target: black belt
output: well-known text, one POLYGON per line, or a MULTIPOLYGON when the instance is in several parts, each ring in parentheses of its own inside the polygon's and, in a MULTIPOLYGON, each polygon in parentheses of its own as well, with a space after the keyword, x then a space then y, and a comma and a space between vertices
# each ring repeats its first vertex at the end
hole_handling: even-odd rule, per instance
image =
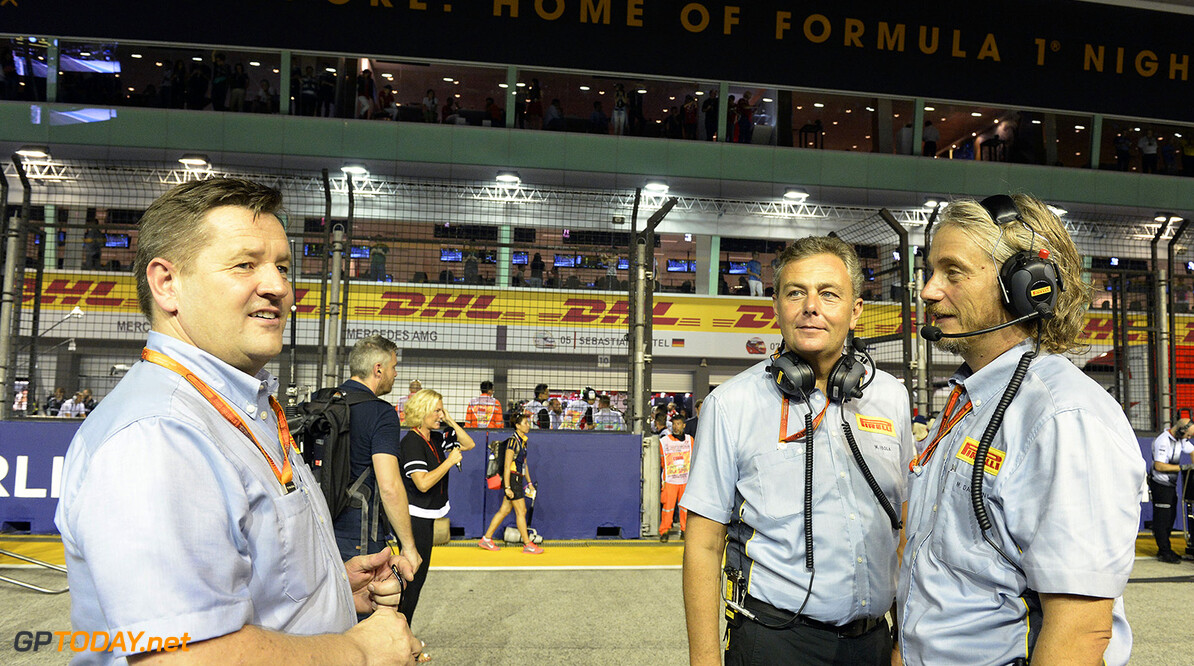
POLYGON ((834 625, 778 608, 751 596, 746 596, 744 607, 768 624, 785 624, 792 621, 796 624, 823 631, 836 634, 839 638, 853 638, 861 636, 881 627, 886 627, 886 618, 882 616, 878 618, 860 618, 842 625, 834 625))

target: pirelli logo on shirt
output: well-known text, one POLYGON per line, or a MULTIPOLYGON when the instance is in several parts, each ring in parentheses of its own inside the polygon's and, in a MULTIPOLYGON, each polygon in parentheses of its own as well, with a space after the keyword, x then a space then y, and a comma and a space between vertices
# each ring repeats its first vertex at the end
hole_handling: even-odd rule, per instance
MULTIPOLYGON (((994 448, 989 448, 987 454, 984 466, 985 472, 994 476, 998 474, 1006 456, 1005 452, 994 448)), ((973 466, 979 442, 972 438, 966 437, 961 448, 955 456, 973 466)))
POLYGON ((892 437, 896 436, 893 420, 880 417, 865 416, 860 414, 856 414, 856 418, 859 428, 865 431, 887 435, 892 437))

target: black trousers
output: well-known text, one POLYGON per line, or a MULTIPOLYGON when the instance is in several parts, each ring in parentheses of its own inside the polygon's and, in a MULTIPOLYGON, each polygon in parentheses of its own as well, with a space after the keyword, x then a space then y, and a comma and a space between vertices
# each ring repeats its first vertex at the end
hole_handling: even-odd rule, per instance
POLYGON ((1159 550, 1159 554, 1172 553, 1170 537, 1176 513, 1177 493, 1175 487, 1163 485, 1156 482, 1150 477, 1148 481, 1153 506, 1152 531, 1159 550))
POLYGON ((740 624, 730 627, 725 657, 725 666, 770 666, 777 664, 796 666, 821 666, 830 665, 853 666, 885 666, 890 663, 893 646, 887 623, 882 621, 874 630, 857 637, 843 638, 833 632, 801 625, 781 630, 772 630, 740 616, 740 624))
POLYGON ((412 515, 411 520, 412 531, 416 549, 422 560, 420 567, 416 572, 413 580, 408 584, 403 592, 398 611, 404 615, 408 623, 413 626, 412 620, 430 564, 433 543, 435 519, 417 517, 412 515))

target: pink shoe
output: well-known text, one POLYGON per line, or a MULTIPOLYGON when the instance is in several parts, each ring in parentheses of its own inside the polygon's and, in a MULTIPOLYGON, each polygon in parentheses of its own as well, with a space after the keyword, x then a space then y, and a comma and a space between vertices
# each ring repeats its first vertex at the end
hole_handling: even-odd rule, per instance
POLYGON ((544 549, 533 543, 526 543, 523 549, 523 552, 529 554, 542 554, 544 551, 544 549))
POLYGON ((499 551, 500 549, 492 540, 488 538, 483 537, 478 541, 478 546, 484 549, 491 551, 499 551))

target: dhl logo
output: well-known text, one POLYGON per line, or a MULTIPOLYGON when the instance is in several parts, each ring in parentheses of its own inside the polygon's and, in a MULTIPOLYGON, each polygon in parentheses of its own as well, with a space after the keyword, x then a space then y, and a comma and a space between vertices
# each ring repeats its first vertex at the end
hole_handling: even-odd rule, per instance
MULTIPOLYGON (((998 474, 1006 456, 1005 452, 994 448, 989 448, 987 454, 984 465, 985 472, 994 476, 998 474)), ((973 466, 979 442, 967 436, 956 456, 959 459, 973 466)))
POLYGON ((1036 297, 1041 295, 1050 293, 1052 290, 1050 286, 1046 285, 1030 291, 1030 297, 1036 297))
POLYGON ((880 417, 865 416, 860 414, 856 414, 856 418, 859 428, 865 431, 887 435, 893 437, 897 436, 894 429, 894 424, 892 420, 880 417))

